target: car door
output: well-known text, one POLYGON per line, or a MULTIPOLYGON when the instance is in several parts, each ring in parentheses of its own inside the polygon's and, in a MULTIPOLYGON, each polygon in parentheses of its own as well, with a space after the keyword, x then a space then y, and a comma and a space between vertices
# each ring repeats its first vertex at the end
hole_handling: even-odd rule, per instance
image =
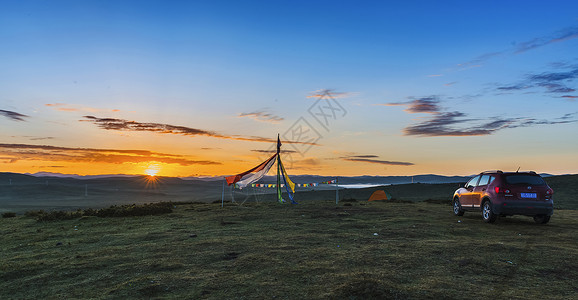
POLYGON ((470 198, 471 204, 473 208, 479 208, 481 204, 482 196, 486 193, 487 187, 490 181, 491 176, 489 175, 482 175, 480 178, 479 182, 477 184, 474 188, 470 198))
POLYGON ((471 208, 472 206, 472 199, 471 199, 474 192, 474 190, 481 176, 479 175, 470 180, 466 183, 463 189, 461 189, 459 199, 460 199, 460 203, 463 208, 471 208))

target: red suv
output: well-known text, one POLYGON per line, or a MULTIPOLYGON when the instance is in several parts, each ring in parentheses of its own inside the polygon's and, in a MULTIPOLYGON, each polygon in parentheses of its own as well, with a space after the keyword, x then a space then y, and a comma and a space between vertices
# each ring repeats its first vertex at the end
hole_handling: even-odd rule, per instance
POLYGON ((546 183, 541 176, 533 172, 514 172, 489 171, 481 173, 477 176, 471 179, 462 187, 455 191, 453 198, 453 211, 456 216, 462 216, 465 211, 482 211, 483 220, 488 223, 494 222, 498 216, 524 215, 533 217, 535 222, 541 224, 548 223, 553 212, 553 191, 546 183))

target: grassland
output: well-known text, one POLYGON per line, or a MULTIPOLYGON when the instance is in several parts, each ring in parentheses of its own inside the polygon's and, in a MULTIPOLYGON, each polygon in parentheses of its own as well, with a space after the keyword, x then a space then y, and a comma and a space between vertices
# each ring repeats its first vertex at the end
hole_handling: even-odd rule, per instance
POLYGON ((528 217, 503 218, 491 225, 483 223, 479 214, 467 213, 462 217, 452 216, 450 205, 420 202, 407 203, 391 202, 343 201, 336 207, 334 200, 302 200, 299 205, 282 205, 270 202, 235 204, 179 204, 169 215, 113 218, 85 217, 63 221, 41 222, 26 216, 0 219, 0 299, 112 298, 243 299, 434 299, 575 299, 578 292, 578 245, 578 211, 557 209, 549 225, 537 225, 528 217))

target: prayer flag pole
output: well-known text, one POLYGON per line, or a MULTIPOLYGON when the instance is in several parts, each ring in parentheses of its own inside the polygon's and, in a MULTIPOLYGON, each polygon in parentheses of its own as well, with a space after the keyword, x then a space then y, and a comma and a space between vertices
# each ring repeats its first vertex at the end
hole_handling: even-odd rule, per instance
POLYGON ((222 209, 224 206, 224 199, 225 185, 225 181, 227 180, 223 181, 222 190, 222 209))
POLYGON ((338 188, 339 190, 338 182, 338 178, 337 176, 335 180, 336 186, 336 205, 338 205, 339 199, 339 193, 338 188))
MULTIPOLYGON (((277 148, 277 152, 267 160, 263 162, 259 165, 247 171, 231 176, 225 177, 227 184, 232 186, 231 196, 233 204, 235 202, 234 197, 234 189, 237 185, 241 189, 246 187, 259 180, 267 174, 270 169, 274 166, 276 159, 277 165, 277 184, 257 184, 261 186, 273 188, 277 188, 278 201, 281 203, 285 202, 282 197, 282 187, 286 188, 292 204, 298 204, 292 199, 295 192, 295 185, 288 176, 285 169, 280 156, 281 146, 280 136, 278 133, 277 148), (283 177, 284 186, 281 182, 281 176, 283 177)), ((224 187, 223 185, 222 200, 222 206, 224 206, 224 187)))
POLYGON ((279 135, 278 133, 277 150, 277 192, 278 200, 281 204, 283 201, 282 197, 281 182, 280 174, 281 172, 281 168, 280 163, 281 165, 280 156, 280 149, 282 144, 281 144, 279 135))

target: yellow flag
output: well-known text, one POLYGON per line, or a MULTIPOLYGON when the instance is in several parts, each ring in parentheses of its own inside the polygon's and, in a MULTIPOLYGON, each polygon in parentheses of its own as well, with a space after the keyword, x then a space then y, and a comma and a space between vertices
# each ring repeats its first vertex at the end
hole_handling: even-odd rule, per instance
POLYGON ((295 190, 295 183, 292 182, 286 172, 283 164, 281 162, 281 165, 282 173, 285 179, 287 184, 288 184, 294 194, 295 190))

